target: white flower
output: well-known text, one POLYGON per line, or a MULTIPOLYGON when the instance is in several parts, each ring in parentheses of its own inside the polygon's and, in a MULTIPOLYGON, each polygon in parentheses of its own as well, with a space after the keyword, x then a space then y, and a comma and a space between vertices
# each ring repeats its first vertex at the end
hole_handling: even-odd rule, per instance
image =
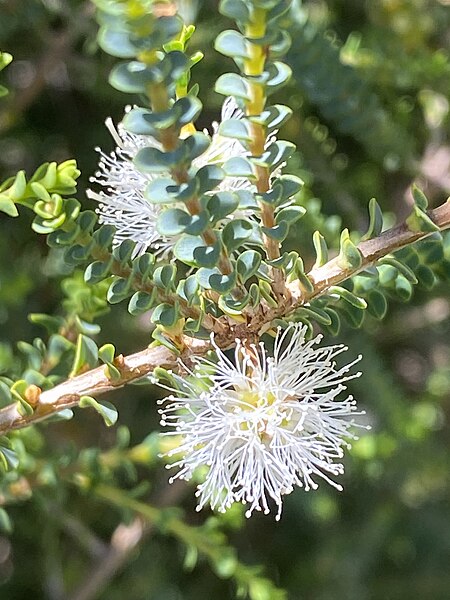
POLYGON ((190 383, 176 376, 183 392, 177 398, 173 395, 160 403, 170 401, 161 411, 163 425, 173 430, 164 434, 181 436, 180 445, 166 454, 177 459, 171 466, 180 468, 173 478, 189 480, 198 467, 207 467, 206 477, 197 489, 198 511, 206 505, 223 512, 237 501, 248 505, 247 517, 255 510, 269 512, 269 500, 274 501, 278 508, 277 521, 281 514, 283 495, 291 493, 295 486, 317 489, 315 478, 322 478, 339 490, 343 488, 332 479, 344 472, 341 460, 344 448, 350 447, 348 440, 357 438, 349 430, 354 423, 356 405, 351 395, 341 400, 336 397, 347 388, 343 383, 361 374, 349 374, 350 369, 361 357, 342 367, 336 367, 335 357, 347 349, 343 346, 316 347, 323 336, 317 336, 313 341, 305 341, 306 325, 292 324, 283 332, 279 332, 276 338, 273 357, 267 357, 264 344, 244 346, 238 339, 233 363, 216 347, 217 365, 204 358, 196 358, 195 379, 190 383))
MULTIPOLYGON (((156 221, 162 209, 160 205, 151 203, 144 195, 147 185, 159 176, 140 172, 133 164, 133 160, 141 148, 148 147, 161 148, 160 144, 151 136, 133 134, 126 131, 120 122, 116 128, 111 119, 107 119, 106 124, 117 146, 109 155, 97 148, 100 154, 99 169, 95 176, 90 178, 91 183, 96 183, 106 189, 99 192, 87 191, 88 197, 100 203, 97 212, 101 223, 113 225, 116 229, 115 241, 116 245, 129 238, 136 242, 134 255, 141 255, 148 247, 160 254, 167 254, 173 246, 175 240, 165 238, 156 230, 156 221)), ((208 164, 221 164, 230 157, 246 156, 247 152, 239 141, 221 136, 218 132, 219 124, 215 122, 212 125, 213 132, 210 145, 206 152, 193 161, 194 167, 199 168, 208 164)), ((226 177, 215 191, 235 191, 241 189, 252 189, 253 187, 247 179, 226 177)), ((221 117, 222 121, 234 118, 242 118, 243 114, 232 97, 224 101, 221 117)))

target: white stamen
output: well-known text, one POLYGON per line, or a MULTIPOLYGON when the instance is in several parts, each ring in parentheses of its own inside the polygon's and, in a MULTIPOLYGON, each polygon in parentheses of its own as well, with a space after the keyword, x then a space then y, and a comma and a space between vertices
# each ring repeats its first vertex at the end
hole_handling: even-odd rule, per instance
MULTIPOLYGON (((275 342, 273 358, 267 357, 264 345, 246 347, 237 339, 233 363, 216 345, 217 365, 203 357, 193 359, 204 371, 197 374, 203 381, 196 379, 186 381, 175 375, 188 396, 172 397, 163 410, 164 422, 181 436, 181 442, 175 451, 180 460, 173 465, 179 469, 173 478, 189 480, 198 467, 208 466, 207 475, 197 490, 199 510, 208 504, 222 513, 235 502, 247 504, 247 517, 255 510, 268 513, 270 500, 277 505, 277 521, 281 514, 283 495, 291 493, 296 485, 307 491, 319 487, 314 478, 320 478, 339 490, 343 488, 333 480, 343 473, 344 467, 339 461, 349 441, 357 438, 349 429, 355 425, 352 416, 359 414, 352 396, 342 399, 336 398, 345 388, 343 383, 355 377, 347 372, 359 359, 340 368, 336 367, 335 357, 347 349, 342 346, 317 347, 317 339, 305 341, 307 327, 301 324, 290 324, 284 332, 279 331, 275 342), (204 381, 211 384, 210 390, 205 391, 204 381)), ((173 430, 162 435, 174 435, 173 430)))

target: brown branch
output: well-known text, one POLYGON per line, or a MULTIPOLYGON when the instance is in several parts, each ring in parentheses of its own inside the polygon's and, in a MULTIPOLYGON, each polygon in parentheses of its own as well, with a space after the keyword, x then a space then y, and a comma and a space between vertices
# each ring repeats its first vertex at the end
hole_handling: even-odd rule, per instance
POLYGON ((95 568, 90 572, 81 586, 70 596, 70 600, 92 600, 98 597, 109 582, 121 569, 130 559, 132 555, 143 539, 145 535, 151 532, 152 527, 145 524, 139 516, 134 518, 132 522, 127 525, 123 523, 119 524, 112 535, 108 551, 104 558, 99 562, 95 564, 95 568))
MULTIPOLYGON (((0 436, 11 430, 19 429, 44 419, 64 409, 76 406, 83 395, 99 396, 111 391, 152 373, 157 366, 176 370, 179 364, 176 356, 163 346, 157 346, 123 358, 120 367, 121 378, 115 382, 107 378, 104 367, 94 369, 66 381, 49 390, 42 392, 37 399, 33 414, 21 414, 18 403, 10 405, 0 410, 0 436)), ((226 333, 216 335, 215 340, 219 347, 226 348, 232 345, 235 338, 245 338, 260 333, 269 327, 273 319, 285 316, 324 292, 332 286, 340 283, 375 263, 381 258, 405 246, 427 237, 430 233, 410 231, 406 223, 402 224, 386 231, 376 238, 361 242, 358 246, 362 256, 362 263, 358 269, 346 268, 341 265, 338 258, 334 258, 321 267, 314 268, 307 274, 314 286, 314 291, 306 295, 295 280, 289 286, 291 297, 284 299, 273 309, 262 304, 248 323, 240 324, 230 322, 226 333)), ((188 362, 191 355, 203 355, 210 349, 210 342, 184 337, 185 347, 181 360, 188 362)), ((450 227, 450 200, 428 213, 429 218, 442 230, 450 227)))
MULTIPOLYGON (((340 283, 359 272, 373 265, 381 258, 391 253, 428 236, 430 233, 411 231, 405 222, 384 232, 377 237, 360 243, 358 248, 362 256, 362 263, 359 269, 344 268, 338 264, 340 260, 336 257, 320 267, 314 268, 308 274, 314 286, 314 291, 306 297, 308 301, 326 291, 330 287, 340 283)), ((428 215, 441 231, 450 227, 450 199, 437 208, 428 212, 428 215)), ((298 289, 293 291, 296 297, 296 305, 305 303, 305 298, 298 289)))
POLYGON ((167 348, 160 346, 147 349, 124 358, 120 369, 121 378, 115 382, 107 377, 104 366, 99 367, 67 380, 51 389, 41 393, 33 415, 21 414, 18 404, 9 405, 0 411, 0 435, 12 429, 18 429, 35 422, 40 421, 57 412, 77 405, 81 397, 87 395, 101 395, 123 386, 129 382, 140 378, 150 373, 157 367, 174 368, 176 364, 176 357, 167 348))
MULTIPOLYGON (((120 523, 113 532, 107 552, 94 564, 79 587, 69 596, 69 600, 96 600, 109 584, 131 559, 133 554, 154 532, 155 527, 154 523, 146 521, 140 516, 136 516, 129 525, 120 523)), ((167 484, 159 495, 156 506, 162 508, 177 504, 186 492, 186 488, 180 480, 174 485, 167 484)))

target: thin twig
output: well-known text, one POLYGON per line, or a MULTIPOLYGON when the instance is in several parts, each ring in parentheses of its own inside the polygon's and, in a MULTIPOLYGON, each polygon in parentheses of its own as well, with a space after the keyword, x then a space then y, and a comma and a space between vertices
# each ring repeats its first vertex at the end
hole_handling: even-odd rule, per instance
MULTIPOLYGON (((130 559, 134 551, 146 540, 152 535, 155 527, 154 523, 144 519, 137 515, 130 525, 119 524, 112 535, 108 550, 104 556, 92 566, 86 577, 74 593, 69 596, 68 600, 95 600, 105 589, 110 582, 123 568, 130 559)), ((158 507, 165 507, 177 504, 182 496, 186 493, 187 488, 181 481, 176 485, 166 485, 159 497, 157 503, 158 507)))
POLYGON ((57 522, 62 530, 63 530, 85 550, 91 559, 98 559, 104 557, 107 552, 108 548, 107 544, 103 543, 90 529, 86 524, 73 516, 67 513, 55 502, 49 502, 46 506, 49 518, 57 522))

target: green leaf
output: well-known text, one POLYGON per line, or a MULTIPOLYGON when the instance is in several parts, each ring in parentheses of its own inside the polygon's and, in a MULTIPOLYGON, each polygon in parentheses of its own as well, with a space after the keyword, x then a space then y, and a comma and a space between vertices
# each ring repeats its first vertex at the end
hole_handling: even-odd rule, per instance
POLYGON ((316 260, 314 264, 314 268, 320 267, 325 264, 328 260, 328 248, 324 238, 319 231, 315 231, 313 235, 313 242, 315 250, 316 256, 316 260))
POLYGON ((219 9, 222 14, 233 20, 242 23, 247 23, 250 19, 250 14, 249 9, 243 0, 221 0, 219 9))
POLYGON ((309 294, 314 291, 314 285, 308 277, 305 272, 303 260, 299 256, 295 262, 295 266, 293 272, 296 276, 298 280, 300 288, 304 293, 309 294))
POLYGON ((329 314, 324 310, 314 306, 303 306, 295 311, 296 317, 306 317, 306 319, 313 319, 322 325, 327 326, 332 325, 332 320, 329 314))
POLYGON ((244 99, 245 100, 251 100, 250 88, 244 78, 239 75, 232 73, 225 73, 218 78, 215 85, 215 90, 216 92, 225 96, 231 96, 244 99))
POLYGON ((155 269, 153 277, 153 281, 156 286, 167 291, 175 291, 175 282, 177 274, 177 270, 175 264, 167 264, 162 266, 155 269))
POLYGON ((369 202, 369 225, 367 233, 362 237, 362 240, 366 240, 371 239, 380 235, 382 231, 383 227, 383 217, 382 210, 374 197, 369 202))
POLYGON ((163 76, 158 74, 156 70, 149 69, 144 63, 137 61, 132 61, 116 65, 112 70, 109 77, 109 82, 111 86, 120 91, 128 93, 145 93, 147 87, 149 83, 157 81, 162 81, 163 76))
POLYGON ((290 226, 304 216, 306 212, 305 207, 292 205, 278 211, 276 214, 276 221, 277 225, 278 225, 284 222, 290 226))
POLYGON ((152 338, 167 348, 178 357, 181 353, 179 348, 176 345, 164 332, 160 327, 156 327, 152 334, 152 338))
POLYGON ((133 315, 138 315, 151 309, 155 301, 156 297, 156 288, 154 293, 150 294, 143 291, 139 291, 134 294, 131 298, 128 307, 128 311, 133 315))
POLYGON ((284 105, 277 104, 265 108, 260 115, 250 116, 247 117, 250 122, 259 124, 265 127, 270 131, 277 130, 289 119, 292 114, 292 109, 284 105))
POLYGON ((345 304, 340 307, 341 311, 352 328, 358 329, 362 324, 364 319, 365 311, 349 304, 345 304))
POLYGON ((341 319, 336 311, 329 307, 324 307, 324 310, 328 315, 331 321, 327 328, 333 336, 337 336, 339 334, 341 327, 341 319))
POLYGON ((404 302, 408 302, 411 298, 413 293, 413 289, 411 283, 404 276, 400 274, 395 281, 395 292, 398 297, 404 302))
POLYGON ((0 529, 3 533, 10 534, 11 534, 13 530, 13 526, 10 518, 8 514, 5 509, 0 507, 0 529))
POLYGON ((19 214, 17 209, 13 201, 7 196, 3 194, 0 194, 0 212, 3 212, 8 215, 12 217, 17 217, 19 214))
POLYGON ((253 250, 247 250, 242 253, 239 256, 236 263, 236 270, 240 279, 244 283, 256 273, 261 263, 261 257, 259 253, 253 250))
POLYGON ((237 300, 231 295, 221 295, 218 301, 218 307, 226 314, 230 315, 236 320, 243 322, 245 322, 245 317, 242 313, 243 309, 247 306, 252 299, 251 295, 247 293, 237 300))
POLYGON ((250 58, 249 46, 247 40, 240 32, 232 30, 227 30, 220 33, 215 40, 214 47, 217 51, 226 56, 233 58, 238 58, 245 59, 250 58))
POLYGON ((93 238, 96 244, 101 248, 106 250, 110 248, 116 231, 114 227, 111 225, 104 224, 93 234, 93 238))
POLYGON ((268 76, 266 80, 266 84, 268 88, 268 93, 271 93, 277 90, 288 82, 292 74, 291 68, 286 64, 282 62, 275 61, 268 64, 268 76))
POLYGON ((39 325, 46 328, 49 333, 55 333, 59 331, 65 324, 65 320, 61 317, 54 316, 50 316, 46 314, 36 313, 32 313, 28 315, 28 320, 34 324, 39 325))
POLYGON ((106 363, 109 362, 113 362, 115 355, 115 350, 116 352, 114 345, 110 343, 106 344, 105 343, 102 347, 98 349, 98 356, 102 362, 106 363))
POLYGON ((435 275, 431 269, 425 265, 419 265, 416 271, 416 275, 419 281, 420 285, 429 290, 433 288, 437 284, 437 279, 435 275))
POLYGON ((264 280, 259 280, 259 287, 260 295, 263 297, 270 307, 274 308, 278 305, 277 300, 273 296, 272 288, 268 282, 264 280))
POLYGON ((225 294, 231 292, 234 288, 236 284, 236 274, 234 271, 233 273, 226 275, 219 273, 212 273, 209 277, 209 287, 220 294, 225 294))
POLYGON ((397 269, 404 277, 413 284, 417 284, 418 280, 414 272, 407 266, 395 258, 391 256, 386 256, 379 260, 379 264, 385 264, 390 265, 397 269))
POLYGON ((226 579, 232 577, 236 570, 239 565, 237 559, 236 554, 236 550, 231 547, 227 547, 223 546, 221 550, 217 555, 214 566, 216 574, 221 578, 226 579))
POLYGON ((153 271, 154 266, 155 262, 155 258, 153 254, 146 253, 136 258, 133 262, 133 266, 141 276, 143 281, 144 281, 150 276, 153 271))
POLYGON ((208 198, 206 207, 210 215, 210 220, 213 225, 235 211, 239 205, 239 196, 234 193, 226 191, 219 192, 208 198))
POLYGON ((97 366, 98 360, 98 349, 96 343, 91 339, 82 334, 79 334, 77 341, 74 360, 70 376, 70 378, 88 369, 97 366))
POLYGON ((145 192, 145 196, 151 203, 158 204, 169 204, 177 201, 177 196, 180 186, 175 185, 174 179, 163 177, 159 177, 151 182, 147 185, 145 192))
POLYGON ((251 162, 247 159, 243 157, 232 157, 223 164, 223 168, 227 176, 241 178, 239 177, 255 180, 256 178, 251 162))
POLYGON ((415 205, 412 212, 408 218, 406 219, 406 223, 410 231, 415 232, 423 232, 425 233, 439 231, 439 227, 435 224, 427 214, 416 205, 415 205))
POLYGON ((184 96, 175 102, 171 108, 165 111, 155 112, 145 109, 136 107, 126 114, 123 121, 124 126, 126 130, 139 135, 148 135, 155 136, 159 135, 159 131, 175 125, 178 129, 187 124, 196 121, 201 112, 202 105, 199 99, 193 96, 184 96))
POLYGON ((118 303, 122 301, 130 295, 130 288, 131 284, 130 281, 124 278, 117 277, 110 285, 107 294, 107 300, 110 304, 114 304, 118 303))
POLYGON ((13 61, 13 57, 10 53, 6 52, 0 52, 0 71, 2 70, 13 61))
POLYGON ((89 336, 97 335, 101 329, 99 325, 95 323, 91 323, 86 321, 82 319, 77 315, 75 315, 74 320, 79 332, 89 336))
POLYGON ((99 261, 92 262, 86 269, 84 275, 84 279, 87 283, 94 284, 102 281, 110 275, 111 260, 103 262, 99 261))
POLYGON ((223 136, 231 138, 240 140, 249 141, 252 139, 252 133, 249 126, 245 120, 239 119, 227 119, 220 124, 219 130, 219 134, 223 136))
POLYGON ((130 239, 126 239, 113 249, 112 255, 114 259, 118 261, 122 266, 126 265, 132 257, 136 244, 136 242, 130 239))
POLYGON ((330 295, 335 295, 349 303, 351 305, 359 309, 363 309, 367 308, 367 302, 362 298, 357 296, 353 293, 345 288, 337 286, 331 286, 327 292, 330 295))
POLYGON ((229 254, 238 248, 249 238, 253 231, 253 226, 250 222, 239 219, 235 219, 227 223, 227 224, 222 231, 222 240, 229 254))
POLYGON ((281 164, 287 161, 290 156, 292 155, 295 150, 295 145, 290 142, 281 140, 271 143, 269 146, 260 157, 252 157, 250 160, 253 165, 255 165, 266 168, 270 168, 271 173, 281 164))
POLYGON ((5 471, 9 471, 17 469, 19 465, 19 459, 16 452, 9 448, 3 447, 5 446, 0 446, 0 463, 5 471))
POLYGON ((185 280, 181 280, 177 287, 176 293, 183 299, 187 301, 190 306, 197 300, 198 296, 199 284, 196 275, 191 275, 185 280))
POLYGON ((157 230, 164 236, 175 236, 184 233, 191 235, 197 236, 203 233, 209 227, 209 214, 205 210, 196 215, 191 215, 184 210, 177 208, 168 208, 159 215, 157 222, 157 230))
POLYGON ((200 195, 215 189, 223 180, 225 176, 225 173, 222 168, 215 164, 210 164, 199 168, 195 175, 195 178, 198 184, 198 189, 197 194, 200 195))
MULTIPOLYGON (((275 37, 272 37, 269 43, 269 55, 271 60, 284 57, 284 56, 291 47, 292 41, 290 34, 286 31, 282 29, 278 29, 278 31, 275 31, 275 37)), ((270 33, 270 27, 269 30, 270 33)))
POLYGON ((133 58, 138 54, 139 50, 130 40, 130 35, 125 29, 115 29, 111 27, 105 26, 100 28, 98 35, 98 41, 100 46, 104 51, 112 56, 120 58, 133 58))
POLYGON ((380 291, 374 289, 369 291, 367 298, 368 302, 367 310, 372 316, 379 320, 383 319, 387 312, 388 306, 387 301, 385 297, 380 291))
POLYGON ((288 200, 302 189, 304 182, 299 178, 293 175, 282 175, 276 179, 273 185, 273 189, 279 190, 280 197, 280 201, 288 200))
POLYGON ((340 252, 338 258, 338 263, 342 268, 347 269, 357 269, 361 266, 362 262, 362 257, 361 253, 351 240, 350 238, 348 229, 344 229, 341 234, 340 245, 340 252))
POLYGON ((156 324, 168 328, 173 327, 177 322, 179 318, 179 312, 177 307, 173 305, 165 303, 157 305, 152 314, 151 321, 156 324))
POLYGON ((176 244, 174 248, 174 255, 181 261, 191 266, 210 268, 214 267, 218 262, 220 255, 220 246, 218 242, 211 246, 205 244, 202 238, 193 236, 184 235, 176 244))
MULTIPOLYGON (((153 147, 146 147, 139 150, 133 161, 137 168, 144 173, 166 173, 180 165, 187 165, 197 158, 207 150, 211 142, 210 138, 205 133, 196 132, 179 142, 177 149, 171 152, 166 152, 153 147)), ((178 191, 178 199, 183 200, 180 194, 183 189, 192 189, 188 197, 192 197, 198 184, 195 179, 187 184, 182 184, 178 191)))
POLYGON ((27 183, 26 180, 25 172, 22 170, 20 170, 13 179, 13 183, 12 184, 7 191, 8 191, 8 196, 10 200, 15 201, 22 200, 24 195, 26 192, 27 183))
POLYGON ((428 207, 428 200, 423 191, 415 184, 412 187, 412 193, 414 201, 417 207, 422 211, 426 211, 428 207))
POLYGON ((277 241, 277 242, 281 242, 288 236, 289 226, 287 222, 281 222, 281 223, 271 228, 269 228, 262 226, 261 229, 265 235, 277 241))
POLYGON ((445 256, 442 234, 439 232, 430 235, 425 239, 422 240, 417 243, 416 248, 420 255, 421 261, 426 264, 435 264, 440 263, 444 260, 445 256))
POLYGON ((254 284, 251 284, 249 292, 251 304, 253 306, 258 306, 260 302, 260 289, 258 284, 256 283, 252 283, 254 284))
POLYGON ((80 408, 86 408, 90 407, 97 411, 103 419, 106 426, 110 427, 116 423, 118 418, 118 413, 116 407, 110 403, 104 401, 100 403, 93 398, 89 396, 81 396, 79 403, 80 408))
POLYGON ((0 408, 2 408, 6 406, 12 402, 12 397, 11 393, 10 388, 5 382, 0 380, 0 408))

